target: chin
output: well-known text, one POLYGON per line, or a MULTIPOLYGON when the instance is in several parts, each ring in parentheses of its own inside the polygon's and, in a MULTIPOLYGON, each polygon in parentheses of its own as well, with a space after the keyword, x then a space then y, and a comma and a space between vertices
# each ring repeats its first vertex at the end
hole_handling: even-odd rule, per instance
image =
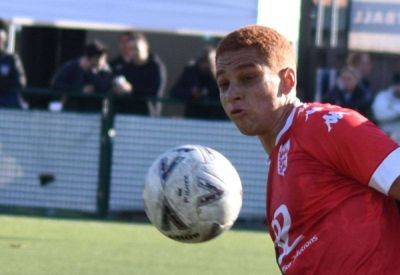
POLYGON ((254 132, 254 129, 247 128, 245 127, 241 127, 238 125, 236 125, 239 130, 243 135, 250 136, 256 136, 257 134, 255 130, 254 132))

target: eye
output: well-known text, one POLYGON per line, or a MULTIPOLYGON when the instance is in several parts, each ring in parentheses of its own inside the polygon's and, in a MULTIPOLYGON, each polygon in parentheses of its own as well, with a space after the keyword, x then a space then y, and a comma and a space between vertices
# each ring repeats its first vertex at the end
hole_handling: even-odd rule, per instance
POLYGON ((218 85, 220 92, 223 92, 227 90, 229 86, 229 81, 223 80, 219 81, 218 80, 218 85))
POLYGON ((257 77, 257 75, 253 74, 247 74, 240 76, 240 78, 239 79, 241 83, 246 84, 252 83, 257 77))

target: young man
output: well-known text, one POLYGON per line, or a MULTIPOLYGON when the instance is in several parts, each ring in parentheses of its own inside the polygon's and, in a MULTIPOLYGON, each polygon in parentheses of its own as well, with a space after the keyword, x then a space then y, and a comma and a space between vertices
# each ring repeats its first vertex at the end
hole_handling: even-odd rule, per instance
POLYGON ((400 199, 400 150, 397 144, 389 138, 373 124, 355 111, 327 104, 312 103, 308 104, 301 103, 296 96, 296 58, 291 45, 283 36, 270 28, 258 26, 249 26, 233 32, 222 40, 217 50, 216 63, 221 102, 227 114, 244 135, 257 135, 270 158, 267 194, 267 218, 270 228, 270 234, 275 244, 277 261, 284 274, 400 274, 399 250, 400 244, 400 219, 395 199, 400 199))
POLYGON ((112 89, 112 80, 113 76, 110 68, 107 62, 106 48, 100 41, 95 41, 86 45, 82 56, 76 59, 71 60, 66 63, 56 72, 52 82, 52 88, 56 91, 63 92, 64 94, 62 101, 65 109, 69 110, 92 111, 97 111, 101 109, 101 101, 92 97, 85 98, 81 97, 68 97, 78 94, 105 94, 112 89))
POLYGON ((81 93, 103 93, 108 92, 111 88, 111 78, 112 80, 111 71, 106 60, 106 48, 100 41, 95 41, 86 45, 82 56, 77 59, 70 60, 61 67, 56 73, 53 80, 53 89, 61 91, 81 93), (106 77, 101 76, 102 72, 106 74, 106 77))

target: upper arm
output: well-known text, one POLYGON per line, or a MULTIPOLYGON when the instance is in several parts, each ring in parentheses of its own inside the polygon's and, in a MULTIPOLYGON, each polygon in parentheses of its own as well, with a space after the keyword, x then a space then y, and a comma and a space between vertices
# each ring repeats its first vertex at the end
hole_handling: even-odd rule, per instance
POLYGON ((76 81, 74 77, 70 77, 73 75, 72 66, 70 63, 67 63, 57 70, 53 78, 52 83, 52 88, 58 90, 63 90, 74 89, 75 87, 76 81))
POLYGON ((375 125, 359 114, 351 110, 345 109, 340 109, 327 112, 321 112, 315 115, 310 122, 315 123, 311 126, 318 129, 318 135, 308 134, 308 151, 316 158, 333 169, 337 173, 349 178, 353 179, 360 184, 367 185, 387 195, 391 186, 395 180, 400 174, 400 150, 397 144, 392 140, 375 125))
POLYGON ((162 61, 158 56, 155 56, 155 61, 158 67, 159 79, 159 83, 157 92, 157 96, 161 97, 164 96, 167 80, 167 71, 165 65, 162 61))
POLYGON ((26 86, 26 78, 24 69, 21 61, 18 55, 16 55, 15 54, 14 59, 15 64, 14 64, 16 72, 16 78, 19 86, 22 87, 26 86))

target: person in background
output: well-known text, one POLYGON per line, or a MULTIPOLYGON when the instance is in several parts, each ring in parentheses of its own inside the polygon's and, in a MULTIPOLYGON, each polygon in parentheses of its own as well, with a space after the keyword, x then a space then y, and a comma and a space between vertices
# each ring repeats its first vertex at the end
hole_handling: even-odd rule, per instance
POLYGON ((184 69, 182 74, 174 85, 170 93, 172 97, 180 99, 185 101, 185 117, 196 118, 217 119, 226 118, 226 116, 218 101, 219 99, 219 91, 215 76, 215 48, 209 46, 204 48, 198 59, 189 63, 184 69))
POLYGON ((369 109, 363 114, 374 121, 373 115, 371 110, 371 106, 375 95, 374 91, 371 88, 370 76, 372 72, 373 65, 371 57, 368 53, 364 52, 360 53, 361 52, 354 52, 350 53, 347 59, 347 65, 354 68, 360 72, 360 78, 358 84, 359 88, 363 91, 363 96, 362 96, 369 106, 365 109, 369 109))
POLYGON ((53 89, 64 93, 62 101, 65 109, 70 110, 76 110, 91 111, 99 109, 99 102, 93 97, 89 97, 85 99, 78 97, 71 98, 67 95, 79 95, 98 94, 103 95, 110 91, 112 87, 112 73, 107 62, 106 49, 104 45, 99 41, 95 41, 86 45, 82 56, 77 59, 69 61, 65 64, 56 72, 51 85, 53 89))
POLYGON ((375 118, 380 127, 384 130, 390 135, 396 139, 400 141, 400 73, 395 73, 392 78, 392 82, 391 86, 386 89, 379 92, 378 93, 372 105, 372 110, 375 118))
POLYGON ((372 70, 372 63, 370 55, 367 53, 357 53, 356 52, 349 54, 349 55, 347 59, 347 65, 354 68, 360 72, 360 79, 358 84, 359 84, 361 88, 368 92, 370 92, 371 84, 369 78, 371 74, 372 70))
POLYGON ((23 101, 20 94, 21 90, 26 86, 26 79, 24 69, 22 64, 18 55, 9 53, 6 52, 6 43, 7 39, 6 24, 2 21, 0 21, 0 107, 5 107, 16 108, 25 107, 26 104, 23 101))
POLYGON ((164 93, 166 82, 166 72, 164 64, 158 56, 150 51, 150 46, 145 36, 141 33, 125 32, 119 37, 119 47, 120 55, 111 62, 111 66, 114 74, 114 93, 119 96, 116 100, 116 111, 124 113, 136 113, 157 115, 160 110, 160 105, 149 103, 148 98, 153 97, 162 97, 164 93))
POLYGON ((371 110, 370 112, 371 101, 370 97, 366 94, 365 90, 361 88, 358 84, 361 76, 358 70, 352 67, 348 66, 342 69, 339 74, 336 84, 332 90, 328 92, 323 101, 329 103, 356 110, 365 116, 371 117, 371 110))

